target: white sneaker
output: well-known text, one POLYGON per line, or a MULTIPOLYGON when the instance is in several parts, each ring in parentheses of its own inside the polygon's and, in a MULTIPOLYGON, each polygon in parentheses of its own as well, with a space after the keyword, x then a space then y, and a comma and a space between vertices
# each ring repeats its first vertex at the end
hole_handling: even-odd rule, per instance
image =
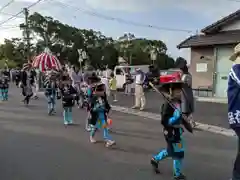
POLYGON ((106 143, 106 147, 109 147, 116 144, 116 142, 112 140, 107 140, 106 143))
POLYGON ((90 137, 90 142, 92 143, 96 143, 97 141, 92 137, 90 137))
POLYGON ((86 126, 85 130, 86 128, 86 131, 90 132, 91 130, 92 129, 88 126, 86 126))
POLYGON ((116 100, 113 100, 113 102, 117 102, 119 100, 114 99, 116 100))

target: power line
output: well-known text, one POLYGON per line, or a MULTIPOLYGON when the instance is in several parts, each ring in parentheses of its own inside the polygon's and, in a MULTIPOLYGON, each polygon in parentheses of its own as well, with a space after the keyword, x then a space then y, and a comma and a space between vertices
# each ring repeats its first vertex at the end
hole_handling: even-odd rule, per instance
POLYGON ((118 23, 126 24, 134 26, 156 29, 158 30, 171 31, 184 32, 189 33, 194 32, 191 30, 184 29, 180 29, 165 27, 160 27, 155 25, 143 24, 138 22, 130 21, 125 19, 109 16, 104 15, 97 12, 96 12, 89 10, 83 9, 79 7, 73 6, 61 1, 57 0, 51 0, 57 2, 63 5, 63 7, 68 7, 73 8, 85 14, 96 17, 107 20, 119 22, 118 23))
MULTIPOLYGON (((0 14, 8 16, 14 16, 16 15, 4 12, 0 12, 0 14)), ((16 16, 16 18, 25 18, 22 16, 16 16)))
POLYGON ((12 29, 19 28, 19 26, 13 26, 11 27, 1 27, 0 31, 5 30, 12 29))
POLYGON ((0 8, 0 12, 1 12, 7 7, 12 4, 15 0, 10 0, 9 2, 0 8))
MULTIPOLYGON (((4 21, 0 22, 0 26, 1 26, 11 20, 15 19, 21 14, 25 11, 23 10, 14 15, 10 17, 4 21)), ((27 9, 28 9, 36 5, 42 1, 44 0, 39 0, 35 2, 28 6, 27 9)))

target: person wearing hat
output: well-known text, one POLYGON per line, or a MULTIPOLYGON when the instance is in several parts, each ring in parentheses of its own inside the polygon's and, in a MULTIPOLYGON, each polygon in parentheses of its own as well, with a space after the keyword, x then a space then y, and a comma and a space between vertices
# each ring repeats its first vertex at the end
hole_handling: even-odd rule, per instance
POLYGON ((62 85, 60 89, 62 97, 63 114, 64 118, 64 125, 72 125, 73 123, 72 111, 72 107, 74 106, 75 99, 77 92, 72 85, 72 82, 70 76, 68 80, 67 78, 63 83, 62 81, 62 85))
POLYGON ((82 81, 83 77, 82 79, 82 74, 79 69, 78 67, 74 66, 72 66, 71 71, 69 73, 70 77, 72 81, 72 85, 76 90, 78 93, 75 100, 76 100, 76 102, 78 106, 79 109, 80 107, 80 101, 79 103, 80 99, 81 91, 80 85, 82 81))
POLYGON ((48 115, 52 115, 56 113, 55 110, 56 100, 58 96, 59 98, 59 94, 58 87, 56 80, 57 82, 57 74, 58 74, 57 72, 52 70, 52 71, 48 73, 48 75, 45 80, 44 87, 45 85, 45 96, 47 97, 48 107, 48 115))
POLYGON ((111 137, 109 134, 107 116, 111 108, 107 100, 107 98, 105 90, 105 85, 101 82, 96 84, 92 93, 93 94, 91 100, 90 105, 90 109, 91 117, 89 122, 91 130, 90 131, 90 142, 92 143, 96 143, 95 137, 96 129, 98 129, 102 128, 103 130, 103 139, 104 137, 106 147, 109 147, 115 144, 115 142, 111 137))
POLYGON ((93 95, 94 87, 95 89, 96 85, 102 80, 95 74, 97 73, 92 73, 91 75, 87 77, 87 85, 88 83, 87 92, 87 115, 85 127, 86 130, 89 131, 91 130, 89 122, 90 122, 91 118, 91 110, 90 112, 91 107, 90 106, 93 95))
POLYGON ((144 110, 146 104, 146 100, 144 92, 144 88, 143 87, 146 77, 145 73, 139 68, 136 69, 135 82, 135 105, 131 108, 135 109, 139 108, 141 112, 143 110, 144 110))
POLYGON ((234 165, 232 176, 232 180, 240 180, 240 43, 234 48, 234 52, 233 54, 230 58, 231 61, 233 61, 233 65, 229 73, 228 84, 227 94, 228 102, 228 121, 230 126, 235 132, 238 138, 238 151, 236 159, 234 165))
POLYGON ((28 105, 31 97, 33 96, 33 93, 32 86, 34 82, 34 78, 32 74, 31 73, 31 65, 30 63, 27 63, 23 64, 23 67, 20 74, 20 86, 22 89, 22 95, 25 97, 23 101, 24 103, 24 104, 28 105))
POLYGON ((161 122, 163 126, 164 136, 167 144, 167 148, 163 149, 157 154, 153 156, 151 160, 151 164, 153 168, 156 173, 160 173, 158 166, 159 162, 169 157, 173 158, 173 175, 175 180, 186 179, 182 172, 182 165, 184 157, 184 149, 185 149, 183 141, 183 135, 182 137, 183 131, 182 121, 181 104, 181 97, 183 82, 170 82, 162 84, 160 90, 166 95, 164 104, 162 105, 161 114, 161 122))

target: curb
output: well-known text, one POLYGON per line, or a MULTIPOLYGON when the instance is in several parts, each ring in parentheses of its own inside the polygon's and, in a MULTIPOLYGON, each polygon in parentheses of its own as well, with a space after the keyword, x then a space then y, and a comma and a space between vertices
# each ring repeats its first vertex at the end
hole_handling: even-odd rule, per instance
MULTIPOLYGON (((131 109, 132 108, 128 108, 120 106, 111 105, 112 109, 112 110, 124 113, 138 116, 150 119, 157 121, 160 121, 161 119, 161 118, 160 114, 153 113, 140 111, 131 109)), ((234 132, 231 129, 223 128, 217 126, 196 122, 196 129, 209 132, 226 136, 230 137, 234 137, 236 136, 234 132)))
POLYGON ((208 102, 212 103, 227 104, 228 103, 226 99, 218 99, 204 98, 195 97, 196 100, 200 102, 208 102))

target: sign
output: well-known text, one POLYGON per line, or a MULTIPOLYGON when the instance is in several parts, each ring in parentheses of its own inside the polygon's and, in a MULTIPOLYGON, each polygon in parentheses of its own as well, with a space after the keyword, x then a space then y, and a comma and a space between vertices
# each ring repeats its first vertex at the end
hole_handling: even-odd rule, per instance
POLYGON ((158 60, 157 59, 157 55, 156 50, 151 50, 150 57, 151 55, 151 60, 154 61, 158 60))
POLYGON ((196 66, 196 72, 207 72, 208 68, 207 67, 207 63, 197 63, 196 66))
POLYGON ((83 57, 82 56, 83 50, 82 49, 78 49, 79 57, 79 63, 83 62, 83 57))

